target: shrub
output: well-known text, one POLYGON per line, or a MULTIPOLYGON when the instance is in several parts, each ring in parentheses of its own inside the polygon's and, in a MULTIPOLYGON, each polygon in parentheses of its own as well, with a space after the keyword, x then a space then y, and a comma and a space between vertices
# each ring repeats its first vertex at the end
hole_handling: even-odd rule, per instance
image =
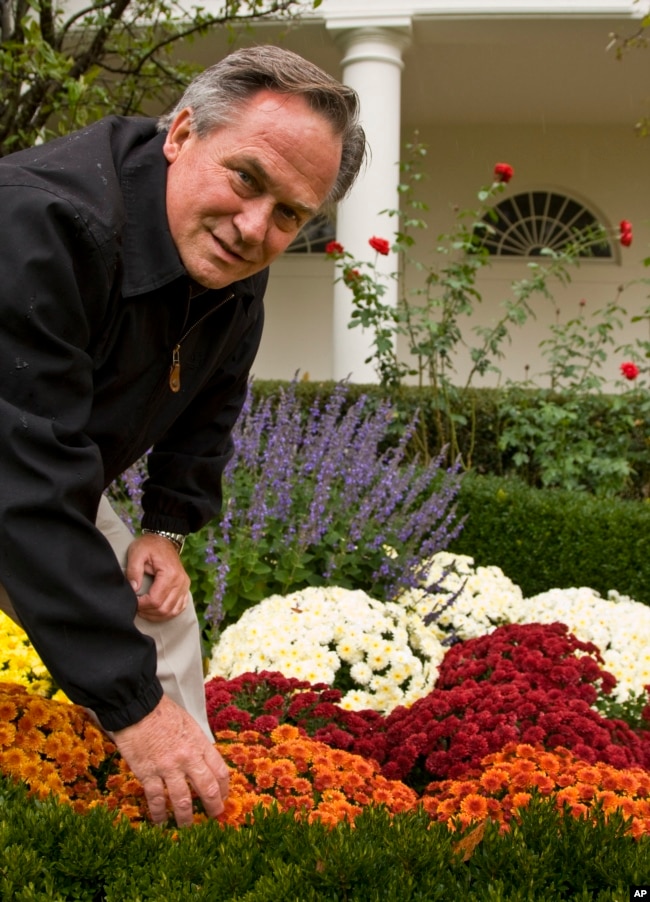
POLYGON ((552 588, 589 586, 605 597, 611 589, 650 605, 650 560, 647 553, 647 536, 650 531, 650 505, 644 502, 594 498, 585 492, 574 492, 557 489, 533 489, 516 479, 465 474, 457 500, 458 515, 464 518, 463 531, 450 542, 449 551, 472 556, 477 565, 497 565, 519 586, 525 596, 532 596, 552 588))
POLYGON ((0 778, 2 821, 0 828, 0 895, 7 900, 77 899, 81 902, 140 900, 144 902, 180 902, 192 898, 225 902, 299 899, 303 902, 335 902, 342 899, 359 902, 412 902, 439 899, 561 899, 567 902, 611 902, 627 898, 630 885, 643 882, 650 862, 650 838, 628 836, 622 815, 595 810, 590 818, 568 816, 543 799, 533 798, 504 833, 499 822, 487 820, 482 830, 458 822, 456 831, 434 820, 423 810, 392 814, 381 807, 367 807, 352 825, 343 821, 332 829, 321 823, 307 824, 296 820, 293 813, 270 808, 245 828, 235 829, 211 822, 173 832, 145 825, 136 831, 125 822, 114 823, 112 815, 101 807, 81 816, 51 800, 29 800, 23 788, 0 778))
MULTIPOLYGON (((637 389, 620 394, 576 392, 564 394, 530 386, 517 385, 506 389, 468 387, 464 392, 452 391, 447 401, 459 445, 464 449, 466 470, 479 475, 516 477, 532 488, 554 485, 559 488, 577 488, 580 493, 643 500, 650 492, 650 461, 648 455, 648 408, 647 391, 637 389), (560 427, 554 429, 548 422, 553 415, 560 421, 560 427), (547 455, 541 454, 540 434, 546 443, 547 455)), ((430 387, 404 386, 392 392, 393 419, 387 430, 387 438, 394 443, 417 420, 408 453, 417 451, 424 461, 446 442, 440 423, 440 408, 430 387)), ((338 383, 302 381, 296 384, 296 395, 305 410, 318 398, 327 398, 338 383)), ((379 386, 351 384, 348 388, 346 407, 365 395, 367 410, 375 410, 386 398, 386 390, 379 386)), ((251 386, 256 400, 273 398, 287 383, 258 379, 251 386)))

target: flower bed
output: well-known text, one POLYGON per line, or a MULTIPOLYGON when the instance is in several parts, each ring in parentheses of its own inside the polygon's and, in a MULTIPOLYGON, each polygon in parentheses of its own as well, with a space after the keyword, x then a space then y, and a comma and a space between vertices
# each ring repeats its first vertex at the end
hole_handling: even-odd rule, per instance
MULTIPOLYGON (((235 827, 251 821, 258 806, 294 812, 297 818, 311 824, 317 820, 327 825, 353 820, 369 805, 380 805, 393 814, 422 807, 432 819, 446 821, 454 830, 491 817, 505 828, 537 794, 577 817, 593 815, 600 808, 607 814, 617 811, 629 819, 629 832, 636 837, 650 833, 650 771, 641 767, 619 768, 603 763, 590 763, 558 745, 552 751, 527 743, 506 743, 499 752, 483 756, 474 768, 464 770, 462 778, 430 782, 420 794, 400 780, 386 778, 375 760, 337 749, 308 737, 306 728, 283 723, 264 732, 249 729, 216 731, 217 747, 233 769, 231 791, 219 821, 235 827)), ((22 687, 0 683, 0 710, 6 723, 0 741, 0 771, 26 782, 33 794, 44 797, 52 793, 82 814, 101 804, 135 824, 147 820, 142 787, 116 755, 114 747, 80 707, 35 696, 22 687)), ((247 683, 281 682, 283 678, 270 674, 247 683)), ((198 810, 194 821, 202 822, 206 817, 198 810)), ((229 692, 224 685, 220 691, 223 697, 229 692)), ((355 716, 341 709, 344 716, 355 716)), ((318 695, 310 688, 306 694, 318 695)))
POLYGON ((615 676, 617 683, 612 695, 621 702, 634 693, 641 693, 650 682, 650 648, 646 639, 650 632, 650 608, 611 589, 606 599, 588 587, 555 589, 524 599, 520 588, 497 567, 475 567, 472 557, 442 552, 432 558, 423 584, 434 588, 433 592, 417 589, 402 593, 401 603, 413 609, 424 619, 431 618, 440 638, 450 634, 463 639, 475 638, 492 632, 497 626, 508 623, 563 623, 581 640, 594 643, 602 656, 605 669, 615 676), (437 588, 442 582, 443 592, 437 588))
MULTIPOLYGON (((619 642, 633 642, 624 615, 619 630, 597 617, 572 616, 585 602, 587 590, 547 593, 547 607, 533 599, 513 605, 518 592, 496 568, 472 570, 470 559, 453 560, 432 561, 436 592, 405 597, 387 606, 358 591, 313 589, 267 600, 223 632, 212 659, 213 675, 205 682, 208 713, 220 752, 233 769, 231 791, 220 823, 238 827, 272 805, 306 823, 354 821, 367 806, 383 806, 391 815, 418 809, 455 829, 490 818, 507 830, 519 811, 539 795, 576 818, 623 813, 631 836, 650 835, 650 706, 645 688, 629 681, 622 692, 598 645, 586 636, 591 629, 606 637, 611 660, 622 660, 619 642), (365 690, 373 706, 358 707, 362 689, 350 688, 361 669, 360 663, 384 680, 365 690), (484 633, 444 648, 446 636, 471 632, 469 599, 474 600, 484 633), (616 695, 624 709, 627 699, 641 700, 627 720, 602 713, 602 702, 616 695), (538 604, 552 622, 507 623, 538 604), (576 625, 575 632, 551 617, 552 599, 576 625), (301 657, 313 667, 286 672, 301 657), (269 668, 284 661, 285 674, 269 668), (247 657, 237 656, 243 642, 247 657)), ((80 814, 102 806, 136 824, 147 820, 143 791, 109 740, 81 707, 46 697, 56 691, 22 633, 13 627, 2 647, 2 668, 9 681, 0 685, 0 772, 25 782, 37 797, 53 793, 80 814)), ((612 597, 601 604, 640 613, 632 600, 612 597)), ((591 592, 589 602, 594 613, 600 599, 591 592)), ((195 821, 206 819, 197 806, 195 821)))

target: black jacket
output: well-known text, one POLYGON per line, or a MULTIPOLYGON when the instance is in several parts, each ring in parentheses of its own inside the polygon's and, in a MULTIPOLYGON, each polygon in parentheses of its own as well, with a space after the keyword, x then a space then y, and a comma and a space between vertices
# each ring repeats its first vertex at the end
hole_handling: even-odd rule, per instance
POLYGON ((73 135, 0 159, 0 577, 29 636, 54 678, 74 701, 94 709, 107 729, 118 729, 139 720, 156 706, 162 691, 155 675, 155 647, 132 625, 137 601, 106 541, 93 525, 101 493, 119 474, 153 446, 144 501, 144 526, 185 533, 198 530, 220 510, 220 477, 232 450, 230 434, 245 397, 249 370, 260 342, 267 271, 220 291, 208 291, 190 301, 190 281, 169 234, 165 206, 166 162, 154 120, 110 117, 73 135), (169 376, 173 350, 179 345, 181 391, 170 391, 169 376))

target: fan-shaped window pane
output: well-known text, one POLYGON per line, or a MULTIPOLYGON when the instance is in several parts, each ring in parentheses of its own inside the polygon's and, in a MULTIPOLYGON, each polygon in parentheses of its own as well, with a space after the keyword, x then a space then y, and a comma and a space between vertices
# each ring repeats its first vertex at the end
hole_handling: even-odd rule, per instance
POLYGON ((287 249, 286 253, 323 253, 327 244, 331 241, 335 239, 335 224, 325 215, 314 217, 300 232, 287 249))
MULTIPOLYGON (((546 248, 559 252, 575 238, 576 232, 597 227, 599 223, 595 216, 581 204, 570 198, 553 192, 534 191, 518 194, 497 204, 485 219, 490 228, 485 232, 484 243, 490 254, 503 257, 519 256, 536 257, 546 248)), ((613 258, 613 253, 609 241, 602 241, 581 252, 581 257, 613 258)))

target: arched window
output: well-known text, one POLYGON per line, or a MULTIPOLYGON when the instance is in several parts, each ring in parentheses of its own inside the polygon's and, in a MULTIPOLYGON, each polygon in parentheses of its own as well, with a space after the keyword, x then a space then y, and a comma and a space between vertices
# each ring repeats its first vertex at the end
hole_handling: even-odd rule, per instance
POLYGON ((331 241, 335 239, 335 224, 330 218, 324 215, 319 215, 312 220, 302 229, 294 240, 287 249, 285 253, 324 253, 326 245, 331 241))
MULTIPOLYGON (((485 233, 484 243, 491 255, 502 257, 538 257, 544 247, 559 252, 574 239, 576 233, 600 225, 597 217, 578 201, 558 193, 545 191, 531 191, 517 194, 498 203, 484 221, 489 224, 490 230, 485 233)), ((614 257, 611 244, 607 240, 594 244, 579 255, 585 257, 610 258, 614 257)))

